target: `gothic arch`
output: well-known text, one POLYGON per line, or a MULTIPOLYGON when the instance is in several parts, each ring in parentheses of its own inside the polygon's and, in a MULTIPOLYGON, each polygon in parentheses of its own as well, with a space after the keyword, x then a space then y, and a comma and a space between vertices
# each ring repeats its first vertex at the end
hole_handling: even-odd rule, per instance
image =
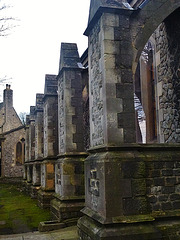
MULTIPOLYGON (((152 35, 155 42, 155 52, 153 64, 154 72, 157 77, 155 75, 156 92, 155 94, 157 110, 156 108, 157 119, 154 120, 158 126, 157 127, 158 142, 164 143, 165 142, 180 142, 179 132, 175 129, 180 129, 179 121, 180 117, 179 112, 180 104, 179 106, 180 92, 180 68, 179 59, 180 55, 179 52, 180 46, 179 42, 180 38, 179 29, 180 17, 180 3, 176 4, 170 7, 170 5, 168 10, 163 12, 161 16, 158 16, 157 22, 155 14, 150 17, 152 22, 151 27, 147 27, 146 21, 143 29, 141 32, 137 30, 137 35, 134 42, 135 49, 133 63, 133 72, 135 73, 142 51, 144 47, 144 42, 149 40, 149 35, 152 35)), ((163 6, 167 4, 170 1, 166 1, 163 6)), ((150 20, 148 18, 148 24, 150 20)), ((148 91, 144 91, 145 93, 148 91)))
POLYGON ((23 138, 21 139, 16 143, 15 150, 16 155, 15 156, 15 161, 16 165, 22 165, 24 163, 25 155, 25 139, 23 138))
POLYGON ((131 17, 132 23, 132 30, 133 40, 132 38, 134 48, 133 65, 133 71, 135 74, 137 64, 142 51, 145 45, 152 34, 161 23, 172 13, 180 7, 180 1, 170 0, 151 0, 140 10, 138 10, 138 15, 136 11, 134 12, 131 17))
POLYGON ((22 143, 19 141, 16 145, 16 165, 22 165, 22 143))

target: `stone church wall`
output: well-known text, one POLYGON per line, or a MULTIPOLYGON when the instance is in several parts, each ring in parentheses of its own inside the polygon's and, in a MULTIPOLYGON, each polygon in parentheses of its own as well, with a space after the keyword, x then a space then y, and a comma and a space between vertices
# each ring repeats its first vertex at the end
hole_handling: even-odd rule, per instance
POLYGON ((5 139, 3 143, 2 144, 2 160, 3 158, 2 165, 3 163, 2 170, 2 176, 7 177, 22 177, 23 165, 20 166, 16 161, 16 144, 25 136, 25 132, 24 128, 22 128, 13 132, 13 131, 6 135, 5 134, 5 139))
POLYGON ((21 121, 15 110, 13 106, 13 91, 10 86, 11 85, 6 84, 6 89, 4 90, 3 97, 3 103, 0 104, 0 125, 2 137, 5 139, 1 142, 1 176, 6 177, 22 177, 22 165, 24 161, 24 147, 25 131, 21 121), (18 148, 17 153, 16 152, 16 148, 17 150, 18 148))
POLYGON ((6 121, 4 125, 3 126, 3 132, 10 131, 11 129, 18 128, 20 126, 22 126, 22 124, 14 108, 12 107, 13 108, 8 108, 5 113, 6 117, 6 121))
POLYGON ((180 65, 179 61, 180 55, 180 27, 178 23, 180 19, 179 14, 178 10, 173 16, 169 16, 168 19, 159 26, 155 33, 156 47, 156 55, 157 77, 157 90, 159 106, 160 142, 180 142, 180 118, 179 109, 180 105, 179 101, 180 97, 180 65))

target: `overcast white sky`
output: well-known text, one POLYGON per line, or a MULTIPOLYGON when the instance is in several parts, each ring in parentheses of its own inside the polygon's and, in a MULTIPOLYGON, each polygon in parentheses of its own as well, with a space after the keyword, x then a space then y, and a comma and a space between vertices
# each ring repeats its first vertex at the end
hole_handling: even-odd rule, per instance
MULTIPOLYGON (((7 11, 11 16, 20 19, 17 23, 19 26, 13 29, 11 34, 7 37, 0 37, 0 79, 6 75, 12 79, 10 83, 12 87, 14 96, 14 106, 17 112, 29 112, 29 107, 35 105, 36 93, 44 93, 44 86, 45 74, 58 74, 60 47, 61 42, 77 43, 80 55, 87 49, 87 37, 83 35, 87 25, 89 10, 90 0, 9 0, 3 0, 7 3, 10 2, 13 7, 7 11)), ((0 86, 0 90, 4 88, 6 86, 0 86)))

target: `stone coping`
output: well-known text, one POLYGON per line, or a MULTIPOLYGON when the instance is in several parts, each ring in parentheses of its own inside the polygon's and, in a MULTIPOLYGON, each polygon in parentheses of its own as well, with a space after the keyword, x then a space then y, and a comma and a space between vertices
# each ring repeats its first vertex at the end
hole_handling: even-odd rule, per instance
POLYGON ((60 196, 59 194, 55 193, 54 192, 53 196, 58 199, 62 201, 75 201, 79 200, 80 202, 84 202, 85 198, 85 196, 84 195, 80 196, 60 196))
POLYGON ((133 11, 137 11, 136 10, 132 8, 133 9, 125 8, 120 8, 104 6, 100 6, 97 10, 93 15, 90 20, 88 24, 88 26, 85 31, 84 34, 86 36, 88 36, 96 23, 97 23, 98 19, 102 16, 103 13, 114 13, 126 15, 131 15, 133 11))
POLYGON ((83 157, 87 157, 89 154, 86 152, 66 152, 62 154, 60 154, 56 157, 60 158, 73 157, 80 157, 78 156, 83 157))
POLYGON ((91 153, 99 152, 114 151, 125 151, 129 150, 134 151, 140 150, 147 151, 151 150, 160 151, 168 151, 173 150, 180 151, 180 144, 176 143, 168 143, 154 144, 156 143, 150 144, 139 144, 134 143, 130 144, 123 144, 120 146, 101 146, 88 149, 88 152, 91 153))
POLYGON ((104 219, 101 215, 91 209, 87 207, 86 207, 81 210, 81 211, 83 214, 101 223, 102 224, 108 224, 117 223, 115 224, 124 223, 128 223, 126 224, 133 223, 148 222, 152 222, 159 219, 165 219, 163 220, 170 219, 174 219, 172 220, 179 219, 180 215, 180 210, 172 211, 173 210, 165 211, 153 211, 152 213, 139 215, 118 216, 116 217, 104 219))

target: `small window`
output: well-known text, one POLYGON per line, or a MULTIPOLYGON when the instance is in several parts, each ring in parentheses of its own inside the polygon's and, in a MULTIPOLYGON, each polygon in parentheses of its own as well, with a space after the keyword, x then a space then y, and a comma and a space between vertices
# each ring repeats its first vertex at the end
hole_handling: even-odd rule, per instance
POLYGON ((22 143, 20 142, 18 142, 16 146, 16 165, 22 165, 22 143))

